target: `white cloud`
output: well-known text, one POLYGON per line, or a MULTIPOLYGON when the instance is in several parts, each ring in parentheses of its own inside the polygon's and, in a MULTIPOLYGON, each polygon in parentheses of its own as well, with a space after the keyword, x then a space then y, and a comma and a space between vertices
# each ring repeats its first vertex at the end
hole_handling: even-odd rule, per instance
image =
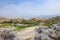
POLYGON ((4 16, 11 16, 9 17, 13 16, 11 17, 17 16, 21 16, 25 17, 25 16, 29 17, 33 16, 31 17, 35 16, 44 15, 57 15, 55 14, 59 15, 60 13, 60 1, 58 0, 52 0, 54 1, 50 0, 51 1, 46 0, 45 3, 44 3, 41 5, 36 5, 32 2, 24 2, 20 4, 16 5, 12 4, 11 5, 7 5, 6 7, 0 9, 0 14, 4 16))

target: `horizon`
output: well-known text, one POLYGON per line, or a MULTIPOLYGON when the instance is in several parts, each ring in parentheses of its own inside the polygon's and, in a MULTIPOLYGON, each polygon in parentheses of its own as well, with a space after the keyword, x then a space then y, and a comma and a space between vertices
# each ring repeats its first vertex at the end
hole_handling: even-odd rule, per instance
POLYGON ((0 0, 0 16, 12 18, 13 17, 21 17, 26 18, 39 17, 49 17, 60 16, 60 0, 0 0))
POLYGON ((11 19, 16 18, 25 18, 23 19, 28 18, 28 19, 33 18, 40 18, 45 19, 43 18, 47 19, 46 18, 50 19, 48 18, 60 17, 60 16, 56 16, 46 17, 47 16, 41 17, 19 17, 15 16, 17 17, 12 17, 0 16, 2 18, 13 18, 11 19))

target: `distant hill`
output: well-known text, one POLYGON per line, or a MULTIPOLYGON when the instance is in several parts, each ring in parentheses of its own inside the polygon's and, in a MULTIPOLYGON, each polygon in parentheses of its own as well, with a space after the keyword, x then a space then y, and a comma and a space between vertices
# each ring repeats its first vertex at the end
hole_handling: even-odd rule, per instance
POLYGON ((33 21, 31 22, 49 22, 56 21, 60 21, 60 16, 53 17, 49 18, 37 18, 39 17, 35 18, 11 18, 1 17, 0 15, 0 23, 5 23, 3 22, 7 23, 5 22, 10 23, 8 22, 13 23, 20 23, 29 22, 33 21))
POLYGON ((58 16, 50 18, 52 20, 60 21, 60 16, 58 16))

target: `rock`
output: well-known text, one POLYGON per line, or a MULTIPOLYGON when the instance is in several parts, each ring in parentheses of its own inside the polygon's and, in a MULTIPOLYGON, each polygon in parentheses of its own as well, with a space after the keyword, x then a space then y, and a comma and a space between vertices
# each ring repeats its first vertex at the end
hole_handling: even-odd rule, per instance
POLYGON ((50 27, 52 28, 44 27, 46 26, 41 26, 35 29, 37 30, 34 32, 36 32, 35 36, 35 40, 59 40, 60 38, 60 25, 56 24, 54 24, 50 27))
POLYGON ((17 40, 16 35, 16 34, 13 30, 9 28, 4 28, 6 29, 1 30, 0 34, 1 40, 17 40))
POLYGON ((60 30, 60 28, 59 24, 53 24, 51 27, 51 29, 58 30, 60 30))

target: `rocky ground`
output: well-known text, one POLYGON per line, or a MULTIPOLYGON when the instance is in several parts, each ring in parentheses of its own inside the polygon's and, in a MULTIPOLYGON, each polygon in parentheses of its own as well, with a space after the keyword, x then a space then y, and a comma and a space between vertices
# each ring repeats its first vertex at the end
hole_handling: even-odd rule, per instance
MULTIPOLYGON (((20 40, 32 39, 35 39, 33 38, 35 35, 35 28, 39 26, 36 26, 32 27, 26 28, 22 30, 15 33, 17 38, 20 40)), ((8 33, 10 28, 5 28, 5 32, 7 29, 8 33)), ((4 28, 0 29, 3 30, 4 30, 4 28)), ((11 30, 12 30, 12 29, 11 28, 11 30)), ((6 32, 6 34, 7 34, 7 33, 6 32)))
POLYGON ((4 30, 0 31, 0 40, 60 40, 60 24, 54 24, 49 27, 40 25, 39 26, 31 27, 30 27, 17 32, 17 35, 12 29, 6 28, 8 29, 2 29, 4 30))

